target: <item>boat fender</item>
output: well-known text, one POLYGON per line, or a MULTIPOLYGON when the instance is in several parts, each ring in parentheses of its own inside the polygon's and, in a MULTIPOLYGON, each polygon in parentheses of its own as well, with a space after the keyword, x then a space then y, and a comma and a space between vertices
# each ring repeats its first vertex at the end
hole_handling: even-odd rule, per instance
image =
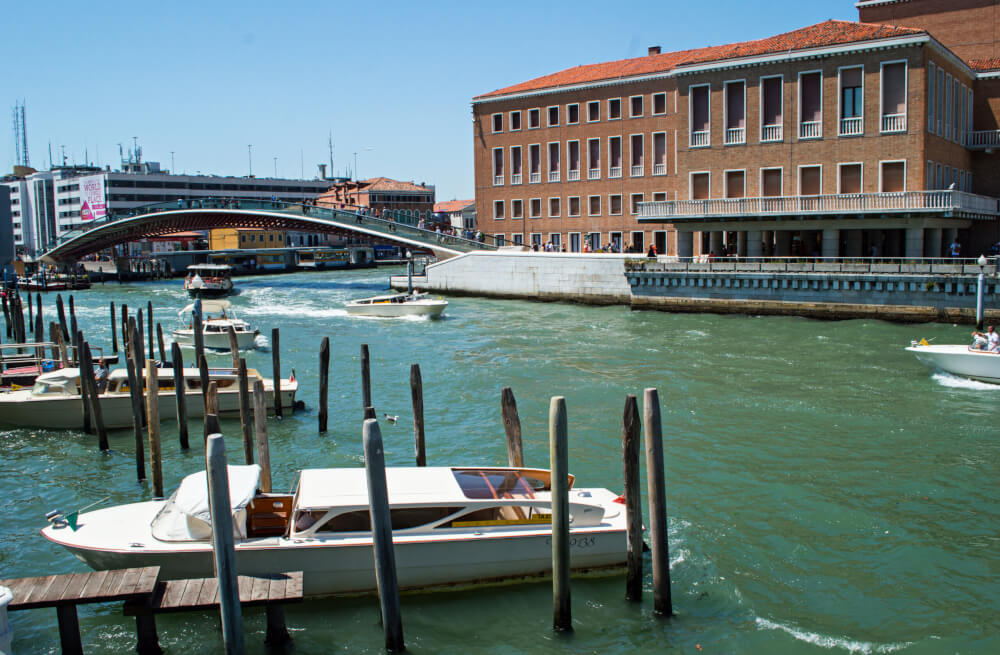
POLYGON ((50 360, 44 360, 42 363, 42 372, 49 372, 55 370, 56 366, 54 361, 50 360))

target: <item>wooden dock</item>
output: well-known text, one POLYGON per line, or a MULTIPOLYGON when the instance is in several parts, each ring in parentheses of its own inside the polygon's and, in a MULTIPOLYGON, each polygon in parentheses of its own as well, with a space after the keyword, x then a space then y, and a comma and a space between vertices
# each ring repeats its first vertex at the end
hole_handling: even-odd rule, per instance
POLYGON ((55 607, 57 611, 62 653, 83 653, 76 607, 80 604, 122 601, 141 602, 149 599, 156 587, 160 567, 146 567, 37 577, 0 580, 0 586, 9 587, 14 597, 7 609, 11 611, 55 607))

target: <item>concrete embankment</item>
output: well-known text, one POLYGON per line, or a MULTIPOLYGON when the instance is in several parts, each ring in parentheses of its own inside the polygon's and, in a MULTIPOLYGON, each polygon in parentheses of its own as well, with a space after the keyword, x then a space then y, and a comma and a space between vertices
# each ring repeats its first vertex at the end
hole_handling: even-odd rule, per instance
MULTIPOLYGON (((636 309, 690 312, 791 315, 828 319, 876 318, 908 322, 974 323, 978 266, 951 264, 921 264, 846 262, 718 262, 706 263, 654 262, 637 255, 501 252, 497 253, 472 253, 433 264, 413 281, 418 288, 449 294, 602 304, 626 304, 636 309)), ((988 320, 1000 320, 1000 288, 993 263, 986 267, 985 314, 988 320)), ((406 276, 394 276, 390 281, 395 288, 406 288, 406 276)))

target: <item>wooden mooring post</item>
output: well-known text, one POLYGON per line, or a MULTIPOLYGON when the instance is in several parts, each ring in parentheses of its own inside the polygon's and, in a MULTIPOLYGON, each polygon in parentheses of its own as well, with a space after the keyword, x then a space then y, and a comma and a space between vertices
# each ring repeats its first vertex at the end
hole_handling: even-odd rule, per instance
POLYGON ((232 523, 227 462, 224 440, 221 434, 213 433, 206 440, 206 468, 208 480, 209 500, 213 538, 213 554, 217 578, 224 647, 226 653, 241 654, 245 652, 232 523))
POLYGON ((160 357, 160 362, 167 362, 167 359, 165 346, 165 342, 163 334, 163 330, 161 324, 157 322, 156 327, 157 339, 160 357))
POLYGON ((254 382, 253 402, 254 406, 254 422, 258 464, 261 468, 260 486, 263 493, 271 493, 271 472, 268 440, 266 398, 262 380, 258 378, 254 382))
POLYGON ((368 344, 361 344, 360 356, 361 364, 362 400, 363 408, 369 407, 373 407, 371 399, 370 368, 370 356, 368 344))
POLYGON ((137 354, 139 358, 139 370, 144 370, 146 360, 144 328, 143 311, 140 307, 137 311, 135 320, 137 332, 134 350, 137 354))
POLYGON ((118 344, 118 338, 116 322, 116 310, 114 301, 110 301, 110 323, 112 342, 112 348, 113 354, 117 355, 119 351, 118 344))
POLYGON ((375 419, 365 419, 363 426, 363 441, 366 474, 371 515, 373 544, 377 587, 379 596, 386 649, 390 652, 401 652, 405 650, 403 636, 399 592, 392 537, 392 529, 386 480, 383 442, 378 423, 375 419))
POLYGON ((501 398, 501 408, 507 446, 509 466, 514 467, 524 467, 521 427, 515 397, 510 387, 503 387, 501 398))
POLYGON ((199 377, 201 385, 202 395, 205 406, 207 409, 207 399, 209 384, 210 384, 209 371, 206 357, 203 354, 198 357, 197 362, 199 373, 199 377))
POLYGON ((123 352, 128 353, 129 329, 129 316, 127 304, 122 303, 121 308, 121 325, 122 333, 121 335, 123 352))
POLYGON ((6 337, 9 341, 12 337, 12 322, 10 309, 6 294, 1 299, 4 316, 6 337))
POLYGON ((86 382, 88 399, 90 403, 90 412, 98 437, 99 449, 106 453, 109 449, 108 437, 103 420, 103 415, 100 400, 100 391, 95 380, 93 370, 93 361, 89 344, 81 339, 82 346, 80 376, 82 386, 86 382))
MULTIPOLYGON (((204 338, 202 322, 202 316, 200 311, 194 310, 192 313, 192 324, 195 352, 195 361, 200 362, 204 356, 204 338)), ((196 307, 199 305, 196 302, 196 307)))
POLYGON ((80 386, 83 414, 83 431, 90 434, 92 428, 91 415, 91 410, 92 402, 90 397, 91 388, 85 377, 93 378, 93 371, 88 372, 83 369, 82 354, 83 335, 81 330, 74 333, 75 363, 78 369, 78 373, 80 377, 80 386))
POLYGON ((218 391, 216 381, 211 381, 208 385, 205 398, 204 421, 204 428, 205 440, 210 435, 221 431, 218 413, 218 391))
POLYGON ((42 305, 42 298, 40 293, 36 293, 36 316, 34 330, 36 344, 44 341, 44 327, 42 305))
POLYGON ((623 429, 622 433, 623 447, 624 492, 626 514, 627 548, 626 600, 640 601, 642 597, 643 565, 642 513, 640 491, 640 423, 636 396, 630 393, 626 399, 623 416, 623 429))
POLYGON ((187 421, 185 380, 181 350, 178 343, 173 342, 171 346, 172 363, 173 367, 172 371, 175 391, 176 411, 180 445, 182 449, 189 449, 189 438, 187 421))
POLYGON ((238 381, 239 405, 245 463, 249 465, 254 464, 254 419, 251 413, 251 406, 246 359, 239 358, 237 371, 238 381))
POLYGON ((668 537, 668 523, 666 507, 662 431, 658 391, 654 388, 645 388, 644 393, 644 415, 646 462, 648 494, 650 505, 650 524, 651 554, 654 590, 654 611, 659 614, 668 616, 672 614, 672 604, 670 584, 668 537))
POLYGON ((238 339, 232 324, 227 327, 227 334, 230 347, 233 368, 238 370, 240 359, 238 341, 238 339))
POLYGON ((133 419, 137 480, 141 482, 146 479, 144 445, 142 429, 141 389, 135 364, 136 360, 124 351, 125 358, 133 419))
MULTIPOLYGON (((140 333, 134 324, 133 327, 130 340, 130 355, 132 358, 135 366, 139 397, 140 400, 139 407, 143 428, 147 425, 147 420, 145 404, 142 400, 142 390, 146 365, 143 354, 144 349, 143 340, 140 333)), ((130 317, 130 323, 138 323, 135 317, 130 317)))
MULTIPOLYGON (((68 298, 69 298, 69 313, 71 334, 75 334, 78 329, 78 325, 76 316, 75 311, 75 304, 74 297, 71 293, 68 298)), ((76 358, 78 361, 78 354, 76 358)))
POLYGON ((320 365, 319 376, 319 399, 318 426, 319 432, 327 432, 328 406, 328 389, 330 354, 330 342, 329 337, 324 337, 321 343, 319 358, 320 365))
POLYGON ((426 466, 423 392, 421 371, 419 365, 415 363, 411 365, 410 376, 411 396, 413 412, 415 460, 416 466, 421 467, 426 466))
POLYGON ((280 347, 280 335, 279 328, 274 327, 271 333, 271 344, 274 394, 274 404, 275 416, 280 419, 282 415, 281 386, 280 347))
POLYGON ((59 352, 59 356, 61 363, 64 368, 68 368, 70 365, 67 346, 61 327, 57 327, 54 337, 59 352))
POLYGON ((570 576, 570 563, 568 453, 568 439, 567 416, 565 397, 555 396, 550 399, 549 426, 551 482, 552 528, 553 587, 553 626, 555 630, 562 632, 572 631, 570 576))
POLYGON ((147 326, 148 348, 148 360, 156 360, 156 352, 154 348, 154 329, 153 310, 152 301, 147 301, 147 326))
POLYGON ((162 456, 160 438, 159 387, 158 368, 149 365, 146 369, 146 403, 148 422, 148 429, 150 461, 153 489, 153 496, 159 498, 164 496, 162 466, 162 456))

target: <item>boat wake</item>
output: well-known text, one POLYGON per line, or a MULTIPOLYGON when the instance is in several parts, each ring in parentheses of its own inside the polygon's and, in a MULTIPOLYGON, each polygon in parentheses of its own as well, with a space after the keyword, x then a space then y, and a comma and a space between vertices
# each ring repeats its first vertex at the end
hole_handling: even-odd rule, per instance
POLYGON ((993 384, 970 379, 942 372, 936 372, 932 374, 932 379, 939 384, 946 387, 980 391, 1000 391, 1000 385, 993 384))
POLYGON ((240 311, 245 316, 286 316, 298 318, 308 317, 313 318, 326 318, 347 316, 347 311, 341 308, 319 308, 301 305, 281 304, 269 304, 267 305, 246 307, 240 311))
POLYGON ((902 650, 912 645, 914 642, 905 642, 885 644, 878 644, 825 635, 800 629, 763 618, 757 617, 755 621, 757 628, 764 630, 780 630, 790 635, 796 639, 823 648, 844 650, 850 653, 870 654, 875 653, 890 653, 902 650))
POLYGON ((269 339, 263 334, 258 334, 255 338, 254 342, 257 349, 262 350, 269 350, 269 339))

